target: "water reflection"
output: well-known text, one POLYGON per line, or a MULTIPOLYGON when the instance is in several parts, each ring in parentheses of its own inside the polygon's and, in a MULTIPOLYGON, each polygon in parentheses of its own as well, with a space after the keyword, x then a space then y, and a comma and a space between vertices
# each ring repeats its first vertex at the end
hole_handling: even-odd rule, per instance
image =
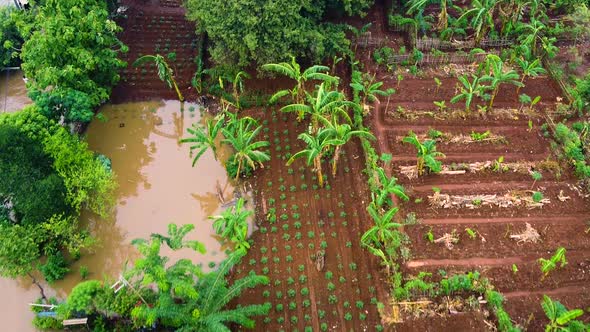
POLYGON ((5 70, 0 72, 0 113, 7 112, 14 112, 21 109, 25 106, 33 102, 28 98, 26 89, 21 70, 5 70))
MULTIPOLYGON (((47 294, 56 294, 63 299, 80 279, 78 271, 81 266, 87 267, 92 279, 115 279, 125 263, 133 261, 138 252, 129 244, 134 238, 147 238, 153 233, 166 233, 168 224, 172 222, 179 224, 194 223, 196 231, 189 233, 189 239, 201 241, 207 248, 206 255, 199 255, 189 250, 171 253, 162 251, 173 259, 188 258, 202 265, 207 271, 209 262, 217 263, 226 258, 214 234, 212 223, 207 216, 222 213, 220 199, 229 202, 233 197, 234 188, 229 183, 221 162, 215 160, 211 151, 206 152, 193 169, 188 145, 180 145, 178 141, 192 124, 203 120, 198 111, 188 106, 182 114, 178 101, 148 102, 104 106, 101 110, 105 120, 95 120, 91 123, 85 136, 91 149, 110 158, 119 184, 117 191, 117 205, 111 217, 105 220, 89 213, 84 213, 82 218, 97 239, 97 245, 72 266, 72 271, 67 278, 46 289, 47 294)), ((8 317, 7 331, 32 331, 30 323, 32 316, 28 311, 26 303, 33 301, 39 296, 38 289, 10 280, 0 280, 0 293, 8 297, 0 307, 1 317, 8 317)), ((224 149, 220 149, 221 155, 228 155, 224 149)))

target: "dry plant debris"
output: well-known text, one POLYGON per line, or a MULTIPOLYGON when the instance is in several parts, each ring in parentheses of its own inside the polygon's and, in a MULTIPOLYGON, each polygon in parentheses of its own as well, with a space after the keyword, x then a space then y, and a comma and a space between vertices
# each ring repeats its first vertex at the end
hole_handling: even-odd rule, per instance
POLYGON ((492 194, 466 195, 456 195, 442 194, 439 192, 434 192, 434 194, 428 197, 430 205, 439 208, 443 208, 447 209, 452 208, 462 208, 475 209, 484 206, 494 206, 502 208, 525 206, 530 209, 543 207, 545 205, 550 203, 549 198, 544 198, 537 202, 534 201, 532 197, 532 191, 511 191, 504 195, 492 194))
POLYGON ((510 238, 516 240, 518 244, 525 243, 538 243, 540 240, 540 235, 529 223, 525 223, 526 227, 524 231, 522 233, 518 234, 514 234, 510 235, 510 238))

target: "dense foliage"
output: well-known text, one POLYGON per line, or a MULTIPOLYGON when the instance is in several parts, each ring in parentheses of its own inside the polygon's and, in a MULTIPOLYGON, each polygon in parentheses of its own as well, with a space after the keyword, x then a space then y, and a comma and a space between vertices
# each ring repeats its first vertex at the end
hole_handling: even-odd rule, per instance
POLYGON ((349 43, 346 39, 343 28, 344 27, 320 22, 328 13, 333 14, 337 13, 349 15, 361 14, 372 5, 373 0, 313 0, 299 0, 295 1, 281 0, 236 0, 226 1, 222 7, 216 0, 187 0, 188 18, 197 21, 200 29, 207 33, 212 43, 210 50, 213 60, 220 63, 248 66, 252 61, 259 64, 287 60, 289 55, 306 58, 316 61, 343 51, 349 43))
POLYGON ((21 57, 23 61, 22 67, 28 79, 28 87, 31 98, 36 102, 45 116, 56 120, 63 117, 66 122, 88 122, 92 118, 94 109, 109 98, 111 89, 119 80, 118 69, 124 67, 125 63, 116 57, 121 52, 125 52, 127 48, 114 36, 119 28, 108 16, 108 12, 104 1, 90 0, 47 0, 44 6, 40 7, 32 25, 26 27, 32 29, 32 33, 26 36, 26 41, 23 46, 21 57))
POLYGON ((104 216, 112 205, 112 191, 115 186, 112 174, 88 149, 86 144, 68 133, 67 130, 39 114, 36 107, 30 107, 19 113, 0 115, 0 200, 0 260, 0 275, 11 277, 26 275, 35 269, 42 256, 47 256, 47 262, 39 267, 49 282, 59 279, 67 272, 67 265, 62 250, 77 258, 80 249, 92 244, 88 233, 79 227, 78 218, 81 207, 87 207, 92 211, 104 216))
POLYGON ((119 331, 136 330, 141 327, 154 326, 181 331, 231 331, 226 324, 236 324, 249 328, 254 327, 253 316, 269 313, 268 305, 251 305, 234 308, 226 308, 227 304, 245 289, 268 283, 268 277, 253 274, 237 280, 232 285, 228 283, 227 276, 230 270, 245 254, 241 249, 229 256, 215 271, 204 273, 199 265, 194 264, 190 259, 181 259, 171 263, 169 258, 161 255, 160 250, 164 244, 173 250, 190 249, 204 254, 205 249, 201 243, 184 239, 187 233, 194 229, 194 225, 186 225, 179 227, 171 223, 168 228, 168 236, 153 234, 149 240, 140 239, 133 241, 142 256, 135 261, 133 267, 124 272, 126 286, 114 293, 109 284, 93 280, 82 282, 73 289, 66 302, 57 308, 58 317, 35 321, 37 327, 52 326, 49 321, 58 321, 74 317, 80 313, 91 317, 95 330, 100 327, 119 331))
POLYGON ((16 21, 13 16, 14 8, 10 6, 0 6, 0 68, 6 66, 14 66, 18 64, 18 52, 23 42, 16 25, 16 21))

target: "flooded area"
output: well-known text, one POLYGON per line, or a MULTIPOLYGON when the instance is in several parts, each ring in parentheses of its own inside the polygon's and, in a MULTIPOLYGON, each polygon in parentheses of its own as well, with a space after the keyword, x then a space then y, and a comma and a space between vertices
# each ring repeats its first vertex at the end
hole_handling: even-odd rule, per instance
MULTIPOLYGON (((81 217, 88 225, 98 242, 92 253, 87 253, 78 261, 73 264, 71 272, 66 279, 58 282, 45 291, 49 294, 56 294, 62 300, 75 284, 80 282, 79 268, 84 265, 90 271, 89 279, 117 278, 126 262, 131 263, 138 253, 130 243, 135 238, 148 238, 153 233, 167 234, 167 224, 174 222, 179 225, 190 223, 195 224, 195 229, 186 238, 203 242, 208 251, 204 256, 190 251, 171 253, 163 250, 163 254, 171 256, 172 263, 179 258, 190 258, 197 263, 202 263, 204 270, 209 270, 210 262, 218 263, 226 257, 214 234, 212 223, 207 217, 222 212, 220 196, 228 202, 232 199, 234 188, 228 181, 225 170, 220 161, 215 160, 211 151, 207 151, 193 168, 188 144, 180 144, 179 140, 193 123, 204 120, 201 116, 197 105, 186 104, 184 112, 180 112, 180 103, 175 101, 107 105, 100 110, 101 115, 91 123, 86 133, 86 138, 91 149, 110 158, 119 184, 116 209, 108 221, 86 213, 81 217)), ((12 331, 32 331, 31 316, 27 304, 40 296, 37 288, 25 282, 1 279, 0 292, 5 298, 0 307, 4 324, 12 331)), ((225 159, 228 151, 220 151, 220 159, 225 159)))
POLYGON ((21 109, 25 106, 33 102, 28 98, 26 89, 21 70, 4 70, 0 72, 0 113, 9 112, 14 112, 21 109))

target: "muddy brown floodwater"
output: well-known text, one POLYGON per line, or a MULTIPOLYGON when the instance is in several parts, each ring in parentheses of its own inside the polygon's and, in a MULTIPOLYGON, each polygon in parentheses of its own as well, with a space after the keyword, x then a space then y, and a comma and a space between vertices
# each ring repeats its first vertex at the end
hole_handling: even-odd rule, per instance
MULTIPOLYGON (((119 186, 117 193, 117 206, 111 218, 104 220, 85 212, 82 217, 98 241, 92 253, 87 253, 72 266, 72 271, 65 280, 56 283, 45 290, 51 294, 57 294, 58 298, 64 299, 74 285, 81 281, 78 271, 81 266, 87 266, 90 272, 89 279, 117 278, 126 261, 132 262, 138 253, 129 243, 136 238, 147 238, 153 233, 166 234, 168 224, 173 222, 179 225, 190 223, 195 224, 195 231, 189 233, 188 239, 198 240, 205 244, 208 253, 202 255, 191 252, 163 252, 174 260, 181 258, 190 258, 197 263, 202 263, 206 271, 210 262, 218 263, 226 257, 214 234, 211 221, 206 218, 222 211, 218 191, 224 192, 224 197, 228 202, 233 196, 233 186, 229 183, 221 162, 214 159, 212 153, 207 151, 193 169, 188 145, 180 145, 179 140, 193 123, 203 121, 197 105, 186 104, 184 112, 180 112, 180 104, 176 101, 107 105, 100 110, 105 120, 94 120, 89 127, 86 136, 91 149, 110 158, 119 186)), ((0 279, 0 292, 3 296, 0 306, 0 316, 7 331, 34 331, 31 323, 32 315, 26 305, 40 296, 38 290, 27 281, 0 279)), ((221 151, 220 156, 222 160, 227 156, 227 151, 221 151)))
POLYGON ((5 70, 0 72, 0 113, 9 112, 14 112, 21 109, 25 106, 33 102, 28 98, 25 84, 22 78, 22 72, 19 70, 5 70))

